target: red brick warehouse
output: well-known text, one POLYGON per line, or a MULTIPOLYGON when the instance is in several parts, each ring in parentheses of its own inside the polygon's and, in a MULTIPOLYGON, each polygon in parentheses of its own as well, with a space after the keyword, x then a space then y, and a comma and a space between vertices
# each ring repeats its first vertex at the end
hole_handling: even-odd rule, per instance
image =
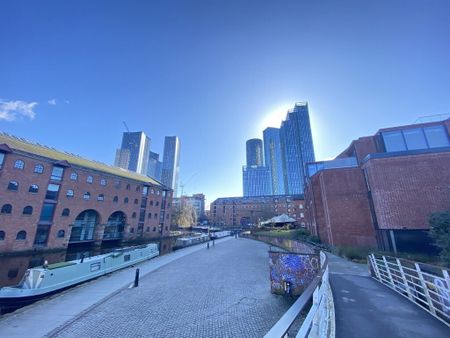
POLYGON ((151 239, 169 235, 169 231, 172 197, 173 191, 149 177, 115 167, 82 158, 78 156, 36 144, 4 134, 0 134, 0 253, 41 249, 67 248, 69 244, 84 243, 100 244, 109 241, 126 241, 141 238, 151 239))

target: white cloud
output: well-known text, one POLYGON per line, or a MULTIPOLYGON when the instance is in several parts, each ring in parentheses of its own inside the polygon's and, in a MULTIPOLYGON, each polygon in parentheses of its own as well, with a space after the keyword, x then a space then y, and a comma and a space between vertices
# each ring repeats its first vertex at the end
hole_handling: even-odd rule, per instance
POLYGON ((18 119, 24 118, 28 118, 32 121, 36 115, 33 109, 39 103, 35 102, 30 102, 30 103, 23 101, 17 100, 19 101, 4 101, 0 99, 0 120, 10 121, 14 121, 18 119))
POLYGON ((55 98, 48 101, 49 106, 50 105, 56 105, 57 103, 56 104, 56 99, 55 98))

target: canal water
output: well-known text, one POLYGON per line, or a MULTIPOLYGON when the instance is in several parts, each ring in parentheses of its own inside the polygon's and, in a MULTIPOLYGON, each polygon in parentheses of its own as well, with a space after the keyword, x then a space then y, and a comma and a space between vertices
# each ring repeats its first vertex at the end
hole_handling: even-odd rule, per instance
MULTIPOLYGON (((109 245, 100 247, 88 246, 70 246, 66 251, 62 251, 47 253, 37 253, 24 255, 4 256, 0 256, 0 287, 6 286, 17 285, 21 280, 27 269, 33 267, 42 266, 47 259, 49 264, 60 262, 73 260, 82 258, 80 256, 88 257, 110 252, 118 248, 126 246, 132 246, 136 244, 133 244, 128 243, 123 245, 109 245)), ((151 243, 157 243, 159 247, 160 255, 164 255, 173 251, 176 240, 176 236, 159 240, 156 242, 148 242, 151 243)))

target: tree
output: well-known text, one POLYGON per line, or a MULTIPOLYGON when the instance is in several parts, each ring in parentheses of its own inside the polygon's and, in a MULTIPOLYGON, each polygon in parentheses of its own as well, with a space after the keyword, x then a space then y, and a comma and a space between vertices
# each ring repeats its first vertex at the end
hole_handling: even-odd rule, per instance
POLYGON ((197 221, 197 214, 195 209, 192 204, 187 201, 182 197, 178 207, 174 208, 172 216, 172 220, 176 224, 181 227, 191 227, 192 225, 196 225, 197 221))
POLYGON ((440 256, 445 266, 450 267, 450 210, 445 212, 436 212, 431 214, 428 219, 430 227, 430 235, 435 241, 440 250, 440 256))

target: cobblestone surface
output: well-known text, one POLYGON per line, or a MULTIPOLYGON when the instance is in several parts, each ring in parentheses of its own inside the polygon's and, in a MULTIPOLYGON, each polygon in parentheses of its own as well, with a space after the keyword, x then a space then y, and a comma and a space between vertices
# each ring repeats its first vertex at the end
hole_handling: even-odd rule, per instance
POLYGON ((59 332, 56 337, 262 337, 292 304, 292 300, 270 293, 268 258, 268 244, 244 239, 234 239, 197 252, 177 260, 142 278, 138 287, 124 290, 106 301, 95 307, 59 332))

